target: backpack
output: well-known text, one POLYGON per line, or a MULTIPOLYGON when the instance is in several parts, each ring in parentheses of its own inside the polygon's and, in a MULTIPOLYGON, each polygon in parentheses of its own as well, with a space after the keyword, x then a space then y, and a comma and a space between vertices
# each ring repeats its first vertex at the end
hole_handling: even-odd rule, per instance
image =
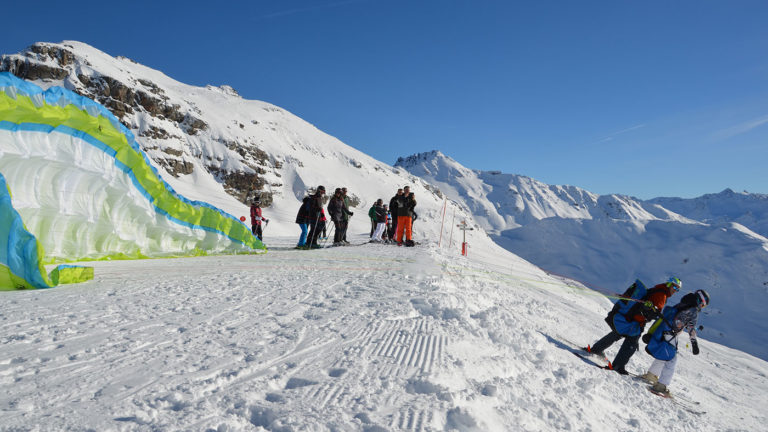
POLYGON ((670 307, 666 307, 663 311, 662 317, 653 324, 645 336, 643 336, 643 340, 647 345, 645 351, 656 359, 668 361, 675 357, 677 350, 677 346, 675 342, 674 346, 665 336, 670 335, 671 340, 675 340, 670 325, 680 311, 681 304, 670 307))
POLYGON ((647 295, 647 287, 638 279, 620 296, 621 298, 615 302, 614 306, 605 319, 611 329, 616 331, 614 324, 614 318, 616 314, 620 314, 626 316, 628 315, 630 311, 638 302, 631 300, 641 300, 647 295))

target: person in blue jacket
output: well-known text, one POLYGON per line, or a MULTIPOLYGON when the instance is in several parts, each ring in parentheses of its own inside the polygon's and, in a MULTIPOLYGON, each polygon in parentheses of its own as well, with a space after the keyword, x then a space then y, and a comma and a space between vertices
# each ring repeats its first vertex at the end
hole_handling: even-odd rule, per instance
POLYGON ((683 332, 689 333, 693 355, 699 355, 699 349, 696 334, 696 326, 699 312, 710 303, 709 294, 703 290, 697 290, 696 292, 685 295, 677 305, 665 308, 661 318, 652 325, 647 334, 643 336, 643 341, 647 343, 646 351, 655 358, 648 371, 641 377, 653 385, 652 391, 665 396, 669 395, 668 387, 674 374, 677 360, 678 342, 678 336, 683 332))
POLYGON ((639 341, 647 321, 656 318, 665 305, 668 298, 681 289, 682 281, 676 277, 672 277, 665 283, 658 284, 648 290, 639 279, 624 293, 606 319, 612 331, 591 345, 587 345, 584 349, 593 354, 604 356, 604 350, 623 338, 624 341, 609 368, 623 375, 628 374, 626 367, 630 359, 639 348, 639 341))

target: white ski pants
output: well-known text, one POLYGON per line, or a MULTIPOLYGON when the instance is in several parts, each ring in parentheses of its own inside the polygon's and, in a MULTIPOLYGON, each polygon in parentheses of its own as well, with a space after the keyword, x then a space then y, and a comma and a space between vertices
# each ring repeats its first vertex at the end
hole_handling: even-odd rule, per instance
MULTIPOLYGON (((656 359, 655 358, 649 369, 649 372, 659 377, 659 382, 667 386, 670 384, 674 374, 677 360, 677 354, 672 359, 667 361, 656 359)), ((677 341, 672 341, 675 346, 677 341)))
POLYGON ((379 222, 381 223, 377 223, 376 228, 372 237, 371 236, 371 240, 382 241, 382 235, 384 231, 386 228, 386 223, 379 222))

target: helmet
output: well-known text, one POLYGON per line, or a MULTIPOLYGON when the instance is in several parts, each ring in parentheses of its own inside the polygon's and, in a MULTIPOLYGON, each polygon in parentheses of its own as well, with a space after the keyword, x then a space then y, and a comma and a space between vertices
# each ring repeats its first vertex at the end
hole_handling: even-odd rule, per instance
POLYGON ((679 278, 675 277, 670 277, 666 283, 667 287, 672 287, 675 292, 679 291, 682 287, 682 282, 679 278))
POLYGON ((707 292, 703 290, 700 289, 695 292, 697 299, 697 303, 699 307, 699 308, 703 308, 707 306, 710 302, 710 298, 707 292))

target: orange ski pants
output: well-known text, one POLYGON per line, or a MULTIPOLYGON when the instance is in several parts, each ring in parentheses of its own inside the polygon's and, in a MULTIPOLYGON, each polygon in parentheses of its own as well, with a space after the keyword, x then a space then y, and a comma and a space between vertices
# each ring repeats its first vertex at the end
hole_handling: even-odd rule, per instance
POLYGON ((403 233, 405 233, 406 240, 412 240, 412 218, 409 216, 398 216, 397 221, 397 231, 396 236, 398 243, 402 243, 403 233))

